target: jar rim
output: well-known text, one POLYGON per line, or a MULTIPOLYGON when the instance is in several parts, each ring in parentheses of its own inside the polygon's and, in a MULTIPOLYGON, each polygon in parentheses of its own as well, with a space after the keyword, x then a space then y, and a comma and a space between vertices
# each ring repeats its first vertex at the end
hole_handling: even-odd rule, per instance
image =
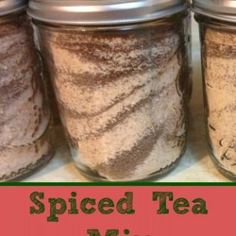
POLYGON ((0 16, 5 16, 9 14, 17 12, 25 9, 27 5, 27 0, 1 0, 0 3, 0 16))
POLYGON ((185 0, 98 0, 51 0, 48 1, 44 0, 31 0, 29 3, 28 15, 34 19, 45 22, 56 24, 85 25, 91 26, 108 25, 121 25, 130 24, 160 19, 180 12, 186 10, 188 5, 185 0))
POLYGON ((236 1, 234 0, 207 0, 209 1, 203 0, 193 0, 192 3, 192 7, 194 12, 198 14, 206 16, 212 18, 229 22, 235 22, 236 24, 236 1))

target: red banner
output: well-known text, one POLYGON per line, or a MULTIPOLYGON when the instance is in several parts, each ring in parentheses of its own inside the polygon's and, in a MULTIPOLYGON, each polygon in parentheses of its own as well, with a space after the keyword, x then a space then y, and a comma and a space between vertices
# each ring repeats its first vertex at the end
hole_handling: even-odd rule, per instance
POLYGON ((209 186, 200 187, 196 186, 192 187, 172 187, 150 186, 143 187, 101 186, 86 186, 50 187, 24 186, 18 187, 2 186, 0 189, 0 220, 1 224, 0 231, 0 236, 63 236, 67 235, 72 236, 123 236, 127 235, 134 236, 170 236, 174 235, 181 236, 188 236, 211 235, 218 236, 235 234, 234 226, 236 217, 236 187, 228 186, 223 187, 209 186))

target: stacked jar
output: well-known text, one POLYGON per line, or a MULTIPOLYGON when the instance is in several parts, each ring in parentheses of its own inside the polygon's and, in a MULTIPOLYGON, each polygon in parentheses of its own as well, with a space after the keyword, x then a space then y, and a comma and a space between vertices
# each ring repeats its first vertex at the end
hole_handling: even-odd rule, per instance
POLYGON ((72 157, 78 168, 83 174, 92 179, 113 181, 122 180, 139 180, 163 175, 175 167, 186 148, 186 107, 189 91, 189 66, 187 58, 189 46, 186 35, 189 14, 185 1, 179 0, 163 1, 155 0, 151 2, 134 0, 101 1, 69 1, 61 0, 55 1, 31 0, 29 14, 33 20, 39 41, 42 54, 50 74, 59 107, 61 119, 66 132, 70 147, 72 157))
POLYGON ((230 178, 236 179, 236 94, 236 13, 236 2, 231 0, 220 1, 212 0, 207 1, 201 0, 194 0, 194 9, 196 13, 196 18, 200 24, 200 28, 202 52, 202 62, 204 90, 205 110, 206 124, 208 136, 208 142, 213 159, 220 171, 230 178))
POLYGON ((45 90, 42 72, 41 63, 34 46, 33 37, 33 31, 26 15, 25 8, 28 1, 20 0, 10 0, 12 1, 2 0, 0 6, 0 181, 6 181, 21 178, 48 162, 51 158, 53 153, 50 143, 49 127, 50 119, 50 111, 47 105, 47 98, 45 90))

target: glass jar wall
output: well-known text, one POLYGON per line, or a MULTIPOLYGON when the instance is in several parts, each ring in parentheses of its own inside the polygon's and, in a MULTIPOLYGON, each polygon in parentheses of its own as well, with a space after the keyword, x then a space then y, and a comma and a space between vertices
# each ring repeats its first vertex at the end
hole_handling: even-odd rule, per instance
POLYGON ((181 14, 172 18, 138 25, 118 27, 90 27, 64 26, 58 27, 35 22, 38 29, 42 53, 50 72, 59 106, 62 122, 65 128, 69 142, 72 156, 78 168, 89 177, 105 180, 137 180, 163 174, 173 168, 184 152, 186 147, 185 80, 186 61, 184 59, 184 46, 183 23, 184 18, 181 14))

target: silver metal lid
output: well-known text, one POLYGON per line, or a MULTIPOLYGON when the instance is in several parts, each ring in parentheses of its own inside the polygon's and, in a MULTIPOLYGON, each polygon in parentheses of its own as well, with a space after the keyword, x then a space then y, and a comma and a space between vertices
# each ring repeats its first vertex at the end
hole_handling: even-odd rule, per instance
POLYGON ((236 22, 236 0, 193 0, 193 8, 194 12, 217 19, 232 22, 236 22))
POLYGON ((45 22, 64 24, 87 25, 114 25, 134 23, 153 20, 168 16, 186 10, 187 4, 185 0, 30 0, 28 14, 33 18, 45 22))
POLYGON ((2 16, 12 13, 22 10, 26 7, 27 3, 27 0, 0 0, 0 16, 2 16))

